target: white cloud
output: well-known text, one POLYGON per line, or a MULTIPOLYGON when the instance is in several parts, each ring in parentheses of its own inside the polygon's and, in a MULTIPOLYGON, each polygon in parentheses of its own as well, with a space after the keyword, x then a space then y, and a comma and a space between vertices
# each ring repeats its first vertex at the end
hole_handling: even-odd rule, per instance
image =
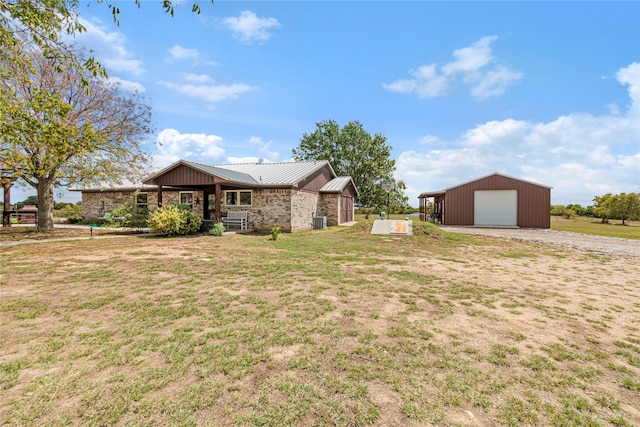
POLYGON ((119 86, 123 90, 129 92, 137 92, 141 93, 145 92, 146 88, 141 84, 137 82, 133 81, 127 80, 122 79, 116 76, 109 76, 108 82, 119 86))
POLYGON ((476 75, 471 75, 466 78, 466 82, 472 83, 471 95, 479 100, 501 95, 506 92, 508 87, 516 83, 523 77, 523 73, 509 69, 503 66, 497 66, 496 68, 476 75))
POLYGON ((492 52, 490 44, 498 39, 496 35, 483 38, 469 46, 461 49, 454 50, 453 55, 456 60, 447 64, 442 67, 442 72, 446 75, 451 75, 457 73, 473 73, 490 63, 493 59, 492 52))
POLYGON ((185 73, 187 74, 183 74, 184 79, 188 82, 192 83, 203 84, 211 82, 213 82, 213 80, 209 75, 203 74, 193 74, 185 73))
POLYGON ((438 68, 437 64, 424 65, 409 71, 411 78, 407 79, 399 79, 391 83, 382 85, 386 90, 409 94, 414 93, 420 98, 432 98, 445 95, 450 88, 460 84, 469 86, 471 95, 479 100, 503 94, 509 86, 513 85, 524 76, 521 72, 509 68, 504 65, 497 64, 491 50, 491 43, 498 39, 496 35, 483 38, 467 47, 455 50, 452 54, 455 60, 438 68))
POLYGON ((184 82, 179 83, 167 82, 159 82, 169 88, 191 97, 203 99, 206 101, 215 103, 227 99, 237 99, 239 95, 255 89, 254 87, 244 84, 237 83, 229 85, 218 85, 214 84, 214 80, 209 76, 204 74, 199 75, 193 74, 183 74, 184 82))
POLYGON ((267 159, 273 161, 277 161, 279 157, 279 153, 275 151, 270 151, 270 148, 273 142, 273 141, 264 142, 260 137, 251 136, 249 140, 250 145, 258 149, 258 152, 265 155, 267 159))
POLYGON ((218 162, 223 158, 225 151, 222 147, 223 143, 223 138, 216 135, 210 135, 202 133, 198 134, 182 134, 178 131, 174 129, 164 129, 159 134, 157 138, 157 146, 156 153, 153 157, 153 167, 158 168, 165 167, 174 162, 180 159, 190 160, 207 163, 213 163, 218 162))
POLYGON ((526 134, 527 129, 531 126, 527 122, 521 121, 517 121, 513 119, 508 119, 501 121, 491 121, 477 127, 468 131, 463 135, 464 139, 469 146, 478 147, 492 145, 499 145, 504 148, 513 147, 520 145, 522 140, 526 134))
POLYGON ((86 28, 85 32, 77 34, 73 40, 94 51, 97 59, 103 64, 108 71, 129 73, 138 76, 147 73, 140 60, 135 58, 133 54, 126 48, 127 40, 126 36, 119 32, 105 30, 98 20, 90 21, 81 18, 80 21, 86 28))
POLYGON ((225 18, 220 21, 222 26, 232 31, 234 38, 245 44, 251 44, 255 43, 260 44, 265 42, 273 36, 268 30, 280 26, 278 20, 274 18, 263 18, 259 17, 254 13, 250 11, 243 11, 239 17, 229 17, 225 18))
POLYGON ((192 60, 190 61, 198 62, 200 58, 200 55, 197 49, 191 49, 185 48, 179 45, 175 45, 168 50, 169 55, 168 60, 171 61, 192 60))
POLYGON ((597 116, 584 113, 566 114, 544 124, 512 119, 486 122, 463 133, 459 139, 447 142, 448 149, 433 149, 441 141, 431 134, 422 138, 424 150, 412 150, 401 153, 397 160, 397 178, 405 180, 408 186, 407 194, 412 204, 417 205, 417 197, 421 192, 446 188, 496 172, 502 173, 553 187, 552 192, 552 203, 557 204, 579 203, 585 206, 591 205, 594 196, 608 193, 637 192, 640 180, 640 64, 634 63, 618 71, 617 76, 619 83, 628 86, 630 105, 616 110, 616 114, 597 116))

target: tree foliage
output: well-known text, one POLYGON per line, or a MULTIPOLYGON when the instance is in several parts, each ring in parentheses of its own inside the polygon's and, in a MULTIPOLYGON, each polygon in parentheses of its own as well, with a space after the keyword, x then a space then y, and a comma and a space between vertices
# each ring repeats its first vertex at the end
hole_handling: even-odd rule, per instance
POLYGON ((608 200, 610 199, 612 195, 610 192, 602 196, 595 196, 593 200, 595 202, 594 209, 594 213, 597 217, 601 218, 602 223, 607 223, 609 216, 608 200))
MULTIPOLYGON (((79 57, 73 49, 63 42, 64 35, 73 35, 84 32, 85 28, 80 21, 78 11, 79 0, 0 0, 0 44, 3 48, 0 52, 0 56, 5 56, 9 51, 20 52, 24 45, 34 44, 40 48, 45 56, 53 60, 55 66, 60 70, 71 61, 74 66, 95 76, 106 76, 106 70, 92 57, 79 57)), ((117 4, 102 0, 96 0, 96 3, 104 3, 110 10, 117 25, 120 11, 117 4)), ((162 0, 161 6, 164 11, 172 16, 174 15, 174 1, 168 0, 162 0)), ((193 0, 191 10, 195 13, 200 13, 200 5, 198 0, 193 0)), ((131 0, 140 8, 142 0, 131 0)))
POLYGON ((73 61, 68 61, 63 69, 58 69, 59 59, 48 58, 43 51, 32 45, 24 44, 20 55, 28 61, 14 60, 8 55, 0 56, 0 144, 3 168, 38 191, 38 228, 50 230, 53 226, 53 190, 56 185, 68 185, 136 178, 147 159, 140 146, 152 131, 150 108, 139 94, 121 91, 118 86, 93 76, 73 61))
POLYGON ((640 218, 640 195, 637 193, 623 193, 613 195, 609 193, 602 196, 596 196, 593 200, 596 204, 594 208, 595 214, 602 219, 603 224, 609 221, 607 219, 614 219, 621 220, 624 226, 626 220, 640 218))
POLYGON ((608 209, 608 215, 612 218, 622 220, 622 224, 624 225, 626 220, 640 217, 640 199, 637 193, 622 193, 609 197, 605 205, 608 209))
MULTIPOLYGON (((335 121, 330 120, 317 123, 315 131, 303 134, 299 146, 293 149, 294 160, 328 160, 338 176, 351 176, 359 192, 359 202, 364 206, 379 208, 387 205, 387 194, 381 186, 382 181, 394 181, 395 161, 390 158, 392 148, 386 143, 387 139, 381 132, 372 137, 363 127, 359 121, 351 121, 341 128, 335 121)), ((408 203, 408 199, 403 197, 402 188, 396 184, 400 204, 408 203)))

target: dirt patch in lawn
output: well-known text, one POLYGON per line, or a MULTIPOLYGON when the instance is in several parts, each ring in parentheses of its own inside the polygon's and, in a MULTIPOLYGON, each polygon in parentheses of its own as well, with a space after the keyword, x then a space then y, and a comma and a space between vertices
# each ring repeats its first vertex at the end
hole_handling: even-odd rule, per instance
POLYGON ((132 238, 40 243, 2 248, 2 344, 0 352, 0 422, 4 424, 209 425, 634 425, 640 424, 640 268, 635 261, 539 243, 453 235, 436 230, 420 229, 415 237, 370 236, 364 227, 282 235, 276 242, 259 235, 162 239, 132 238))

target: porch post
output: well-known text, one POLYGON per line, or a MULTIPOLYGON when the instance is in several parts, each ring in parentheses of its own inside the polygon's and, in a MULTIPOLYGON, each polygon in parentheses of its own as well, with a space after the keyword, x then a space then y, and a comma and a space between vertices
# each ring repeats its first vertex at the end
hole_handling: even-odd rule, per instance
POLYGON ((7 179, 7 181, 2 183, 3 190, 4 194, 3 218, 2 223, 4 227, 11 227, 10 212, 11 208, 10 201, 10 191, 12 183, 10 179, 7 179))
POLYGON ((162 198, 162 185, 158 185, 157 190, 157 195, 158 203, 157 201, 158 207, 162 207, 163 203, 162 198))
POLYGON ((215 202, 216 222, 218 223, 222 221, 221 210, 221 186, 218 182, 215 185, 215 202))

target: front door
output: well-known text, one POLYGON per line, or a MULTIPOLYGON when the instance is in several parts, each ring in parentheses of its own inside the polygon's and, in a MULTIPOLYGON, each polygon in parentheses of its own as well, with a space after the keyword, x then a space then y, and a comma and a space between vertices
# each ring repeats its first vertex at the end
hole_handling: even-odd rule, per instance
POLYGON ((204 201, 204 205, 203 209, 204 209, 203 215, 204 219, 209 220, 216 220, 215 199, 215 193, 209 193, 205 191, 203 195, 204 201))

